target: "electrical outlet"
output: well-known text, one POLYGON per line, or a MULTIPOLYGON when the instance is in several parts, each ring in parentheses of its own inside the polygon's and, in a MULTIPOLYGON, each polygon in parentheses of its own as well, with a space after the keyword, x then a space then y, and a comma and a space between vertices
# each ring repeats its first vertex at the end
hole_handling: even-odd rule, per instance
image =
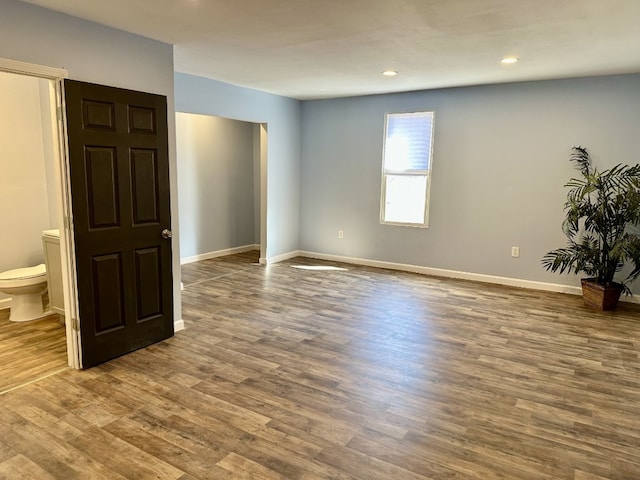
POLYGON ((517 246, 513 246, 511 250, 511 256, 515 258, 518 258, 520 255, 520 248, 517 246))
POLYGON ((339 230, 338 233, 338 237, 339 239, 343 239, 344 235, 344 232, 341 230, 339 230))

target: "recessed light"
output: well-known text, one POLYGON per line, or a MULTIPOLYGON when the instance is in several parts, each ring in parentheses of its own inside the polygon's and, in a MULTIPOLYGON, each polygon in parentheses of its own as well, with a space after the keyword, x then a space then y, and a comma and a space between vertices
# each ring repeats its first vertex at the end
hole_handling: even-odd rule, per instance
POLYGON ((382 72, 383 77, 384 76, 391 77, 398 75, 398 72, 394 70, 386 70, 382 72))
POLYGON ((501 63, 506 64, 512 64, 517 63, 520 59, 517 57, 509 56, 511 57, 503 57, 500 61, 501 63))

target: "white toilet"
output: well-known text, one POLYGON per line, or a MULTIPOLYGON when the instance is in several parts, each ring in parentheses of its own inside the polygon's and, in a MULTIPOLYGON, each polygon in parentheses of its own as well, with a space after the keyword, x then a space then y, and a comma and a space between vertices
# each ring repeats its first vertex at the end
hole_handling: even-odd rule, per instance
POLYGON ((48 314, 50 312, 44 312, 42 301, 42 296, 46 290, 47 286, 47 273, 45 264, 41 264, 36 266, 0 272, 0 292, 11 295, 10 321, 20 322, 38 319, 48 314))

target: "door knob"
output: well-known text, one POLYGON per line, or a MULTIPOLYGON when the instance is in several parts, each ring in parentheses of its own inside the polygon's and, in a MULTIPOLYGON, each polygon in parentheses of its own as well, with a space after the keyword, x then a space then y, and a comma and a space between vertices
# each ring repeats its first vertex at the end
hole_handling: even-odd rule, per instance
POLYGON ((164 239, 167 239, 172 238, 172 231, 168 229, 164 229, 161 233, 161 234, 164 239))

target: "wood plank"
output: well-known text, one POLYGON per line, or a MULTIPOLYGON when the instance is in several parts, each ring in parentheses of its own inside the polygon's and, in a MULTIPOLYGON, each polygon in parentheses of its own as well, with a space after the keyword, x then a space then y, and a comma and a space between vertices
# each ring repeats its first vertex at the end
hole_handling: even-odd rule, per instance
MULTIPOLYGON (((35 478, 153 478, 192 480, 204 479, 467 480, 638 480, 640 472, 640 307, 623 303, 616 312, 600 313, 587 310, 579 297, 340 264, 344 270, 314 271, 295 269, 292 265, 335 265, 331 263, 299 258, 268 267, 257 265, 256 251, 184 265, 185 290, 182 300, 186 329, 172 338, 84 372, 66 371, 0 396, 0 477, 20 478, 20 468, 35 478)), ((7 347, 17 349, 22 335, 6 335, 7 347)))
POLYGON ((64 324, 60 322, 60 315, 52 314, 41 319, 28 322, 11 322, 9 319, 10 309, 1 309, 0 314, 0 393, 32 381, 47 377, 67 368, 66 337, 64 324))

